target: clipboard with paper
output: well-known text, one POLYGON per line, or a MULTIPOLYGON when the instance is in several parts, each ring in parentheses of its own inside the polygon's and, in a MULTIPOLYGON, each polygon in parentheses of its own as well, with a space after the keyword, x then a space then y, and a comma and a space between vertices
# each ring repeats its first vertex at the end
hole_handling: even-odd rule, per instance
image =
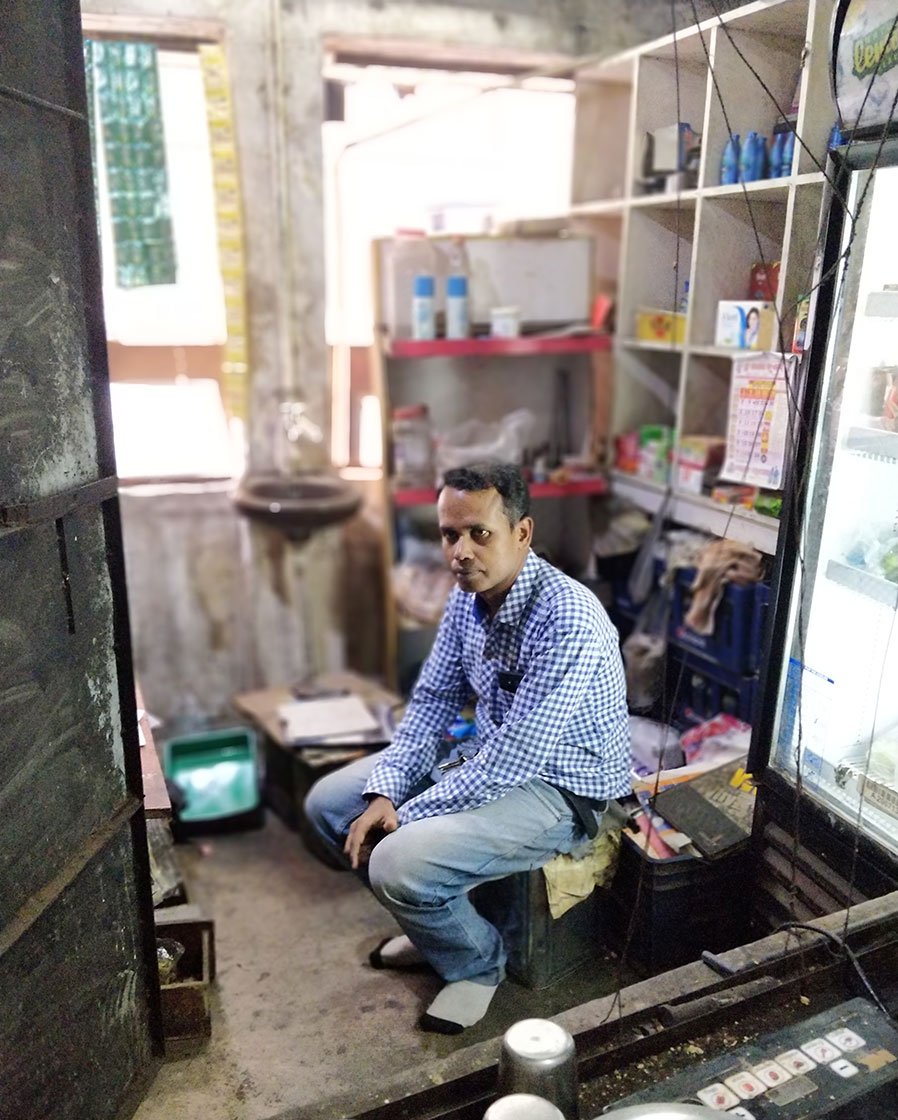
POLYGON ((371 746, 384 745, 390 741, 392 729, 382 715, 380 719, 360 696, 350 694, 295 700, 279 705, 277 711, 284 740, 295 746, 342 747, 349 745, 371 746))

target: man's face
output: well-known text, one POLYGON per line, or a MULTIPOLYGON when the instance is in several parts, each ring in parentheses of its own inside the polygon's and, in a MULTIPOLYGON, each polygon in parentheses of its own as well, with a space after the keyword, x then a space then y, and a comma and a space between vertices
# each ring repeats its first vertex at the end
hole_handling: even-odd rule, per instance
POLYGON ((460 588, 464 591, 478 593, 489 603, 501 602, 524 564, 531 541, 533 524, 529 516, 511 525, 503 508, 501 496, 495 489, 479 491, 461 491, 446 487, 441 491, 438 501, 438 514, 444 554, 460 588))

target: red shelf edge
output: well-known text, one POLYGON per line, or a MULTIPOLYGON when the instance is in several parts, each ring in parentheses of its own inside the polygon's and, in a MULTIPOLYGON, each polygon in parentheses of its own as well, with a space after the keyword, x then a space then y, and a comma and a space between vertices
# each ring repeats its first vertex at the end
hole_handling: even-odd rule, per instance
POLYGON ((401 339, 385 340, 384 349, 386 356, 396 359, 405 359, 443 357, 520 356, 567 353, 587 353, 611 350, 611 336, 607 334, 563 336, 523 336, 509 339, 479 338, 452 340, 443 339, 422 341, 401 339))
MULTIPOLYGON (((529 483, 530 496, 535 499, 541 498, 603 495, 609 492, 608 482, 604 477, 598 476, 588 478, 576 479, 564 484, 544 483, 529 483)), ((437 497, 436 489, 420 488, 393 491, 393 502, 396 507, 405 507, 430 504, 435 504, 437 497)))

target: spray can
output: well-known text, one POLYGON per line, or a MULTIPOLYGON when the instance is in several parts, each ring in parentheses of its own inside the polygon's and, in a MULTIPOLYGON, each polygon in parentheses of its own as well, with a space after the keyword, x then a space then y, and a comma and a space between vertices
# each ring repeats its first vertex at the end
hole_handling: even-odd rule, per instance
POLYGON ((415 277, 412 304, 412 337, 416 340, 433 340, 436 334, 435 323, 435 281, 433 275, 419 275, 415 277))

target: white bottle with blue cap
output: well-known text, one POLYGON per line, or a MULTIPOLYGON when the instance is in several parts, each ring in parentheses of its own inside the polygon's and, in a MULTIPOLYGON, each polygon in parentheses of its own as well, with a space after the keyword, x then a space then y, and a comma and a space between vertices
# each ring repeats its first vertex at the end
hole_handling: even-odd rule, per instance
POLYGON ((434 340, 436 335, 435 296, 435 280, 433 275, 420 274, 415 277, 414 283, 412 305, 412 337, 416 340, 434 340))
POLYGON ((446 287, 446 338, 451 339, 466 339, 469 335, 468 292, 467 276, 457 274, 448 276, 446 287))

